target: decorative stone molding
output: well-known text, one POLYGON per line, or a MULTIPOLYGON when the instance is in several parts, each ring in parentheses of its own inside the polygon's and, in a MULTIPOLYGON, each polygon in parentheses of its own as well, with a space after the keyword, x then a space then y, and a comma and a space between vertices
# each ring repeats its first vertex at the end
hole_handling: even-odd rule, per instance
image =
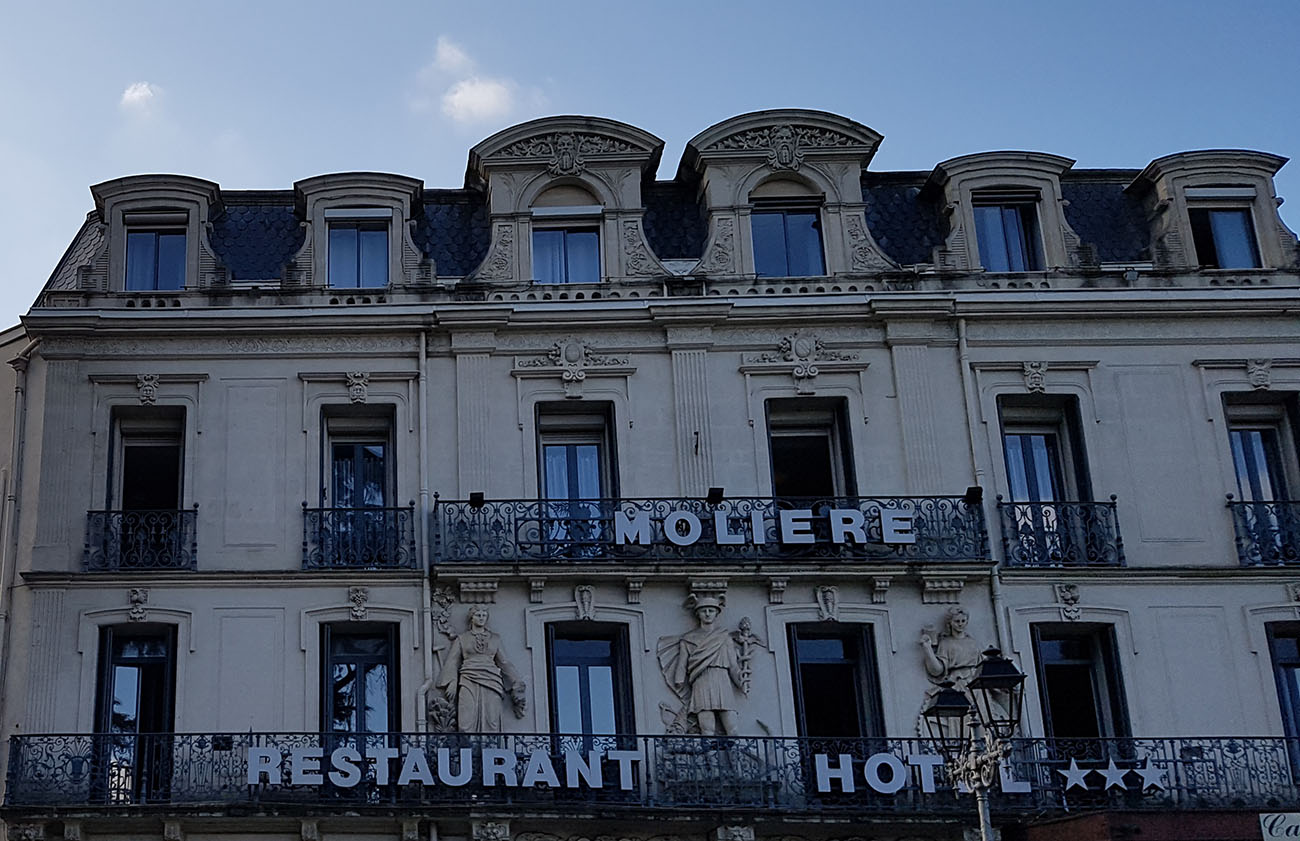
POLYGON ((860 361, 860 353, 834 350, 826 347, 823 340, 815 333, 799 330, 780 338, 774 351, 742 355, 741 373, 787 373, 793 378, 796 394, 815 394, 816 378, 824 371, 859 371, 867 368, 867 363, 860 361))
POLYGON ((165 820, 163 826, 163 841, 184 841, 184 835, 182 830, 180 821, 176 820, 165 820))
POLYGON ((21 824, 9 823, 6 828, 8 841, 45 841, 45 825, 40 823, 21 824))
POLYGON ((409 818, 401 820, 401 841, 421 841, 420 827, 421 823, 420 819, 416 818, 409 818))
POLYGON ((471 833, 472 841, 510 841, 511 837, 508 821, 498 821, 484 820, 471 822, 471 833))
POLYGON ((628 357, 598 353, 588 341, 575 336, 568 336, 554 343, 551 348, 544 356, 516 357, 514 375, 519 376, 541 375, 559 376, 567 398, 581 398, 584 383, 589 374, 598 372, 603 375, 629 375, 636 370, 630 367, 628 357))
POLYGON ((1288 582, 1285 586, 1288 601, 1300 603, 1300 582, 1288 582))
POLYGON ((755 841, 755 832, 753 826, 738 825, 718 826, 710 835, 709 841, 755 841))
POLYGON ((346 372, 346 385, 350 402, 354 404, 366 404, 368 397, 368 389, 370 376, 368 372, 346 372))
POLYGON ((1061 616, 1064 621, 1077 621, 1081 618, 1082 610, 1079 605, 1080 597, 1080 590, 1078 585, 1073 583, 1057 583, 1052 586, 1057 603, 1061 604, 1061 616))
POLYGON ((832 585, 821 585, 814 588, 814 598, 817 605, 820 622, 839 622, 839 587, 832 585))
POLYGON ((594 600, 595 588, 592 584, 576 585, 574 589, 575 613, 575 620, 580 621, 592 621, 596 618, 594 600))
POLYGON ((63 836, 64 841, 83 841, 83 827, 81 822, 77 821, 65 821, 63 828, 63 836))
POLYGON ((728 581, 724 579, 695 579, 690 581, 688 603, 704 598, 720 598, 725 600, 728 587, 728 581))
POLYGON ((624 154, 637 150, 632 144, 614 137, 592 133, 558 132, 529 138, 513 143, 495 154, 505 158, 530 158, 545 162, 547 172, 553 176, 574 175, 586 170, 587 155, 624 154))
POLYGON ((511 222, 497 222, 493 227, 489 254, 474 275, 475 280, 515 280, 515 225, 511 222))
POLYGON ((136 387, 139 393, 139 400, 142 405, 156 405, 159 382, 159 374, 142 373, 137 375, 136 380, 136 387))
POLYGON ((1046 376, 1048 368, 1048 361, 1024 361, 1022 371, 1026 390, 1030 392, 1041 393, 1046 392, 1046 376))
POLYGON ((628 578, 626 581, 626 599, 628 604, 640 604, 645 578, 628 578))
POLYGON ((843 214, 844 227, 850 259, 849 269, 854 272, 871 272, 888 271, 897 268, 882 252, 867 226, 864 212, 855 211, 843 214))
POLYGON ((622 221, 621 240, 623 263, 623 274, 629 277, 653 277, 664 276, 670 273, 651 252, 643 233, 641 221, 637 219, 626 219, 622 221))
POLYGON ((1255 389, 1271 389, 1271 370, 1273 359, 1259 358, 1256 359, 1248 359, 1246 363, 1247 379, 1250 385, 1255 389))
POLYGON ((543 601, 543 597, 546 581, 545 577, 531 577, 529 580, 529 602, 532 604, 541 604, 543 601))
POLYGON ((784 597, 788 584, 788 578, 771 578, 767 580, 769 585, 768 596, 770 604, 780 604, 784 603, 784 597))
POLYGON ((321 837, 318 826, 317 820, 302 820, 300 824, 300 833, 301 841, 320 841, 321 837))
POLYGON ((369 599, 369 592, 368 588, 359 586, 354 586, 348 588, 348 600, 350 604, 350 619, 353 621, 362 621, 366 619, 368 614, 367 603, 369 599))
POLYGON ((499 583, 495 578, 486 580, 462 580, 459 584, 459 597, 461 602, 467 604, 486 604, 495 603, 499 583))
POLYGON ((149 588, 130 588, 128 595, 128 601, 130 606, 128 612, 128 620, 132 622, 142 622, 147 620, 148 616, 146 605, 149 598, 149 588))
POLYGON ((711 236, 697 270, 712 274, 731 274, 736 272, 735 251, 735 218, 728 216, 713 219, 711 236))
POLYGON ((871 599, 873 604, 884 604, 886 601, 887 593, 893 580, 887 576, 878 576, 872 579, 872 588, 871 599))
POLYGON ((964 580, 959 578, 935 578, 925 577, 923 581, 922 601, 926 604, 958 604, 964 585, 964 580))

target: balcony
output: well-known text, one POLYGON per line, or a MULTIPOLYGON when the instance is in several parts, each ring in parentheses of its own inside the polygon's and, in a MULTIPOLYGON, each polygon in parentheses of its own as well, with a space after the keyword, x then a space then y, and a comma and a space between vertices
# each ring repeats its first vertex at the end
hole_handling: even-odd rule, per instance
POLYGON ((1006 566, 1012 567, 1122 567, 1125 563, 1122 538, 1120 534, 1116 509, 1116 497, 1112 495, 1109 502, 1004 502, 1000 494, 997 499, 1001 522, 1006 566))
POLYGON ((1253 502, 1236 501, 1230 493, 1227 503, 1232 512, 1238 556, 1241 566, 1279 566, 1300 565, 1300 501, 1275 501, 1253 502))
MULTIPOLYGON (((92 735, 19 735, 11 737, 4 818, 70 813, 139 814, 140 809, 248 812, 294 806, 324 813, 399 808, 427 814, 463 814, 466 805, 566 817, 583 805, 624 813, 776 813, 813 818, 829 812, 847 816, 966 816, 973 807, 969 797, 955 792, 932 745, 917 739, 817 739, 758 737, 399 734, 246 733, 214 734, 92 735)), ((1006 777, 1020 783, 1021 793, 993 792, 993 810, 1024 820, 1089 810, 1297 809, 1300 802, 1294 771, 1298 745, 1293 739, 1261 738, 1146 738, 1013 741, 1006 777)))
POLYGON ((197 508, 196 504, 192 510, 171 510, 89 511, 87 517, 87 533, 83 557, 84 569, 89 572, 135 570, 195 569, 197 554, 196 534, 197 508))
POLYGON ((414 535, 414 502, 405 508, 308 508, 304 502, 303 569, 412 569, 418 566, 414 535))
POLYGON ((864 563, 887 563, 987 561, 989 555, 982 507, 959 496, 932 497, 728 498, 713 502, 696 498, 541 500, 437 501, 434 514, 434 548, 436 563, 559 563, 577 561, 597 563, 719 562, 770 563, 796 561, 864 563))

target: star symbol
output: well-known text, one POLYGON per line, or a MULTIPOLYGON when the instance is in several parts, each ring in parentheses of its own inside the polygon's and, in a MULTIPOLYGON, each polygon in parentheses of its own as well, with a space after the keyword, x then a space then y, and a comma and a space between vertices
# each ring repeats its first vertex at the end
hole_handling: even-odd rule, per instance
POLYGON ((1167 788, 1165 782, 1166 777, 1164 772, 1152 766, 1148 759, 1143 767, 1132 769, 1142 777, 1142 783, 1141 790, 1144 792, 1153 787, 1163 790, 1167 788))
POLYGON ((1121 769, 1117 768, 1113 758, 1111 758, 1106 769, 1096 769, 1106 778, 1106 784, 1104 788, 1108 791, 1111 787, 1128 788, 1123 780, 1129 769, 1121 769))
POLYGON ((1087 790, 1086 777, 1093 769, 1080 769, 1077 764, 1077 760, 1072 757, 1069 769, 1057 769, 1057 773, 1062 774, 1066 779, 1066 791, 1075 786, 1087 790))

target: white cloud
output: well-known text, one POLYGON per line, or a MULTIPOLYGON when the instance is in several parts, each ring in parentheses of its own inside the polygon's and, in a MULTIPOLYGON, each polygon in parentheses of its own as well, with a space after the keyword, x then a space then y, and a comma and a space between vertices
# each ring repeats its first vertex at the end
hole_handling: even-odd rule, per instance
POLYGON ((439 36, 436 43, 434 66, 442 72, 452 74, 462 74, 472 71, 474 63, 468 54, 457 44, 445 36, 439 36))
POLYGON ((151 112, 153 105, 161 90, 159 86, 146 81, 132 83, 123 92, 119 102, 119 107, 127 111, 142 114, 147 114, 151 112))
POLYGON ((508 80, 474 77, 455 82, 442 96, 442 112, 454 121, 462 123, 476 123, 502 118, 513 110, 515 102, 514 83, 508 80))

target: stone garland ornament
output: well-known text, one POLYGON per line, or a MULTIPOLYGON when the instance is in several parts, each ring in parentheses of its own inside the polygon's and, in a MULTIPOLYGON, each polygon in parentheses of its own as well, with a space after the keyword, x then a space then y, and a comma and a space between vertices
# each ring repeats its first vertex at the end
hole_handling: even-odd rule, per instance
POLYGON ((553 176, 576 175, 586 170, 586 155, 607 154, 624 154, 639 151, 635 146, 610 136, 588 133, 558 132, 528 138, 509 145, 496 154, 501 157, 514 158, 538 158, 546 160, 548 173, 553 176))
POLYGON ((346 384, 350 402, 356 404, 366 404, 368 397, 369 372, 347 372, 346 377, 346 384))
POLYGON ((593 621, 595 617, 594 595, 595 591, 594 585, 577 585, 574 590, 575 610, 575 619, 579 621, 593 621))
POLYGON ((148 616, 146 605, 149 598, 149 588, 131 588, 128 595, 129 605, 128 616, 128 620, 132 622, 142 622, 147 620, 148 616))
POLYGON ((1052 585, 1057 602, 1060 604, 1062 618, 1067 621, 1078 621, 1082 615, 1082 609, 1079 605, 1080 597, 1080 590, 1078 585, 1073 583, 1059 583, 1052 585))
POLYGON ((139 400, 142 405, 156 405, 157 393, 160 379, 158 374, 141 373, 136 376, 136 386, 139 392, 139 400))
POLYGON ((515 717, 523 718, 527 707, 526 685, 514 667, 504 655, 500 636, 488 628, 489 610, 481 605, 474 605, 468 612, 468 629, 453 640, 446 653, 437 682, 447 702, 455 704, 458 731, 465 733, 498 733, 502 731, 501 715, 504 697, 508 689, 515 717))
POLYGON ((853 352, 842 352, 826 348, 822 339, 815 334, 803 331, 796 331, 781 338, 775 350, 745 356, 743 360, 746 365, 769 365, 785 363, 791 365, 790 372, 794 379, 797 393, 812 393, 819 371, 818 362, 857 362, 860 354, 853 352))
MULTIPOLYGON (((456 590, 446 585, 433 590, 431 594, 432 623, 435 634, 434 649, 442 662, 447 649, 455 640, 458 635, 451 625, 450 618, 450 606, 456 602, 456 590)), ((436 688, 426 695, 426 717, 431 732, 456 732, 456 704, 436 688)))
POLYGON ((589 369, 626 366, 629 357, 602 354, 595 352, 591 344, 575 336, 568 336, 554 343, 545 356, 521 359, 516 363, 519 368, 555 369, 559 374, 567 397, 581 397, 583 384, 589 369))
POLYGON ((747 695, 750 688, 752 655, 762 643, 752 632, 752 624, 745 617, 736 632, 730 632, 716 624, 725 603, 725 593, 691 594, 685 604, 695 615, 698 627, 681 635, 660 637, 657 647, 657 656, 665 681, 681 704, 677 709, 661 703, 661 712, 669 734, 738 735, 736 689, 747 695))
POLYGON ((1272 359, 1261 358, 1247 360, 1246 369, 1248 383, 1255 389, 1265 390, 1271 388, 1271 373, 1272 359))
POLYGON ((1048 361, 1024 361, 1022 367, 1022 373, 1024 378, 1026 391, 1043 394, 1046 390, 1046 375, 1048 368, 1048 361))
POLYGON ((837 586, 831 585, 829 586, 819 586, 815 588, 814 594, 818 609, 820 622, 839 622, 839 592, 837 586))
POLYGON ((350 618, 354 621, 364 621, 368 614, 367 603, 369 599, 369 592, 367 587, 354 586, 348 589, 348 600, 350 603, 350 618))

